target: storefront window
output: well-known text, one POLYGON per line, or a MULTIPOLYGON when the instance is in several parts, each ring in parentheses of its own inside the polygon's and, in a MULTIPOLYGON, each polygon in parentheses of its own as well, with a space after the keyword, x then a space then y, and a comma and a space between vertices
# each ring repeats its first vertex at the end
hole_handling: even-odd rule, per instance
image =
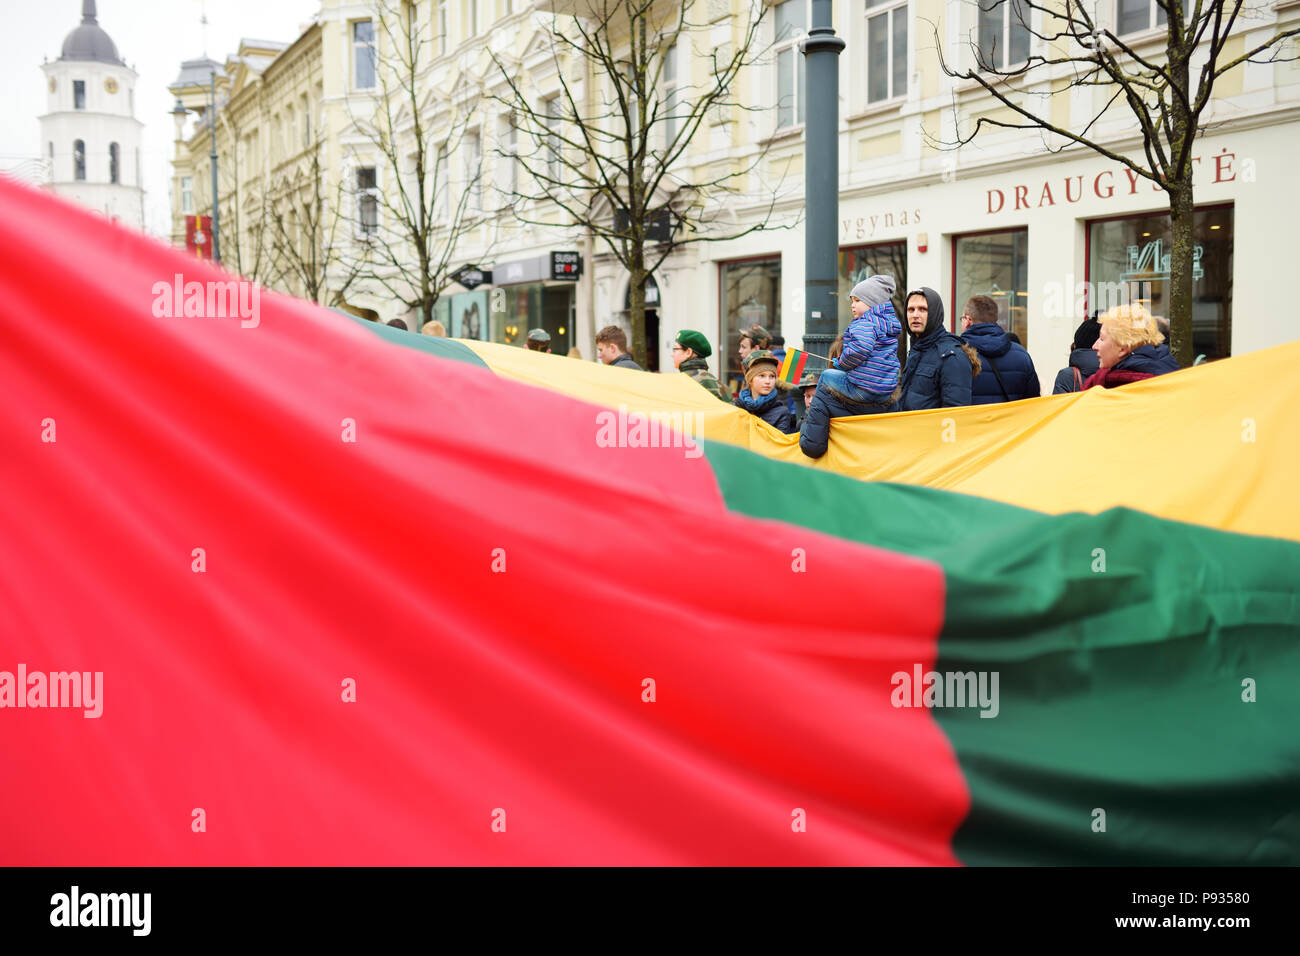
MULTIPOLYGON (((842 330, 847 327, 852 318, 848 300, 848 295, 856 284, 874 275, 881 274, 891 276, 894 280, 897 291, 892 300, 900 322, 905 328, 905 307, 904 298, 907 292, 907 250, 905 241, 894 242, 840 249, 838 263, 838 328, 842 330)), ((900 333, 899 346, 900 363, 905 360, 907 335, 900 333)))
MULTIPOLYGON (((1172 240, 1169 214, 1153 214, 1089 223, 1088 238, 1089 281, 1093 298, 1088 307, 1093 311, 1103 311, 1115 305, 1137 301, 1158 317, 1167 317, 1169 266, 1172 240)), ((1233 207, 1219 206, 1194 211, 1193 326, 1193 354, 1215 359, 1230 355, 1233 254, 1233 207)))
POLYGON ((530 316, 540 315, 541 307, 540 302, 542 285, 537 284, 507 287, 502 289, 500 298, 504 303, 504 313, 494 316, 493 329, 493 340, 501 343, 524 346, 528 331, 535 326, 530 323, 530 316))
POLYGON ((998 305, 998 324, 1007 331, 1016 334, 1024 347, 1029 348, 1028 325, 1028 230, 1021 230, 954 237, 955 287, 948 317, 950 326, 960 332, 960 316, 965 303, 974 295, 989 295, 998 305))
MULTIPOLYGON (((555 354, 566 355, 573 344, 574 287, 570 285, 547 286, 541 283, 528 283, 496 290, 497 298, 493 303, 504 306, 504 313, 493 316, 491 340, 524 347, 529 330, 540 327, 551 335, 550 351, 555 354)), ((485 311, 489 302, 489 293, 483 292, 485 311)), ((488 338, 485 322, 482 338, 488 338)))
POLYGON ((479 289, 474 291, 456 294, 450 297, 450 311, 449 322, 444 320, 450 337, 467 339, 484 340, 488 339, 489 321, 489 292, 485 289, 479 289))
POLYGON ((774 335, 781 333, 780 314, 781 261, 779 256, 720 264, 720 280, 722 315, 722 342, 715 346, 721 351, 718 366, 735 393, 744 385, 738 352, 741 329, 759 325, 774 335))

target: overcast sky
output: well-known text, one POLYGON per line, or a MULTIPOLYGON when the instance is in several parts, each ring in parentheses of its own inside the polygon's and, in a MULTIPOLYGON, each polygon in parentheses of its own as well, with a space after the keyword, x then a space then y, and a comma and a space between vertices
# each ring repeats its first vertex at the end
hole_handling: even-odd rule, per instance
MULTIPOLYGON (((205 8, 208 19, 206 50, 213 59, 223 62, 226 56, 235 53, 240 36, 291 42, 320 9, 318 0, 159 0, 97 0, 98 21, 114 41, 122 58, 138 72, 135 102, 137 118, 143 122, 142 157, 146 195, 146 228, 161 237, 170 234, 168 190, 174 124, 170 112, 175 100, 165 88, 177 78, 181 62, 204 54, 204 32, 199 20, 205 8)), ((80 23, 82 0, 0 0, 0 127, 0 169, 10 168, 25 159, 37 159, 41 153, 38 116, 45 111, 46 97, 41 62, 58 58, 64 37, 80 23)))

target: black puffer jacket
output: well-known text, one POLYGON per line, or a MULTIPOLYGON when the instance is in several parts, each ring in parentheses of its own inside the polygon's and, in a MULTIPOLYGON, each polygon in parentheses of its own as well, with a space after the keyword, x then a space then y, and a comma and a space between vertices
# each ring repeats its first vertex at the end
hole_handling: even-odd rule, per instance
POLYGON ((879 404, 859 402, 851 399, 823 383, 819 385, 813 396, 800 430, 800 448, 808 458, 821 458, 826 452, 828 447, 830 419, 841 418, 898 411, 897 401, 879 404))

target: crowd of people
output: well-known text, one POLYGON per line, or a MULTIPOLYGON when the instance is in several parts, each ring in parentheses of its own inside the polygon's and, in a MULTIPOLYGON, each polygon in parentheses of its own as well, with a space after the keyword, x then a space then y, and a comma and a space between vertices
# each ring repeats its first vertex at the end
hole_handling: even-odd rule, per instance
MULTIPOLYGON (((946 329, 944 304, 937 291, 924 286, 907 293, 902 321, 892 303, 898 287, 890 275, 877 274, 860 281, 849 294, 851 321, 831 346, 826 370, 806 373, 797 383, 784 381, 780 374, 786 354, 784 340, 757 326, 741 329, 738 351, 745 383, 734 396, 707 367, 712 348, 705 334, 694 330, 680 330, 672 345, 673 366, 720 400, 737 406, 787 434, 799 433, 801 450, 812 459, 826 454, 832 419, 885 413, 1016 401, 1040 396, 1040 380, 1031 358, 1016 336, 999 325, 997 303, 987 295, 974 295, 963 305, 960 336, 946 329), (898 344, 905 330, 909 341, 906 362, 900 365, 898 344)), ((1168 324, 1139 304, 1118 306, 1082 322, 1075 332, 1067 365, 1056 375, 1053 394, 1117 386, 1178 370, 1179 366, 1167 346, 1168 324)), ((597 359, 607 365, 639 371, 643 370, 629 353, 626 332, 612 324, 596 333, 597 359)), ((525 343, 529 350, 550 352, 551 335, 539 327, 528 331, 525 343)), ((447 335, 440 322, 427 323, 425 334, 447 335)), ((400 319, 388 324, 404 328, 400 319)))
MULTIPOLYGON (((1040 381, 1031 357, 1015 336, 1000 327, 996 301, 985 295, 972 296, 962 310, 960 335, 947 331, 943 301, 936 291, 925 286, 906 294, 905 325, 909 341, 906 363, 900 366, 897 347, 905 326, 894 309, 895 280, 887 275, 874 275, 858 283, 848 295, 852 319, 831 347, 828 368, 791 384, 780 379, 785 344, 760 327, 743 329, 738 347, 745 383, 734 398, 709 370, 706 361, 712 351, 706 336, 695 330, 682 330, 673 344, 673 364, 721 400, 734 404, 788 434, 799 432, 802 452, 813 459, 826 454, 831 419, 891 412, 1009 402, 1040 396, 1040 381)), ((1056 377, 1053 394, 1122 385, 1179 369, 1167 345, 1167 326, 1141 305, 1121 305, 1085 321, 1076 329, 1067 366, 1056 377)), ((620 350, 626 351, 626 337, 614 326, 600 334, 617 333, 620 350)))

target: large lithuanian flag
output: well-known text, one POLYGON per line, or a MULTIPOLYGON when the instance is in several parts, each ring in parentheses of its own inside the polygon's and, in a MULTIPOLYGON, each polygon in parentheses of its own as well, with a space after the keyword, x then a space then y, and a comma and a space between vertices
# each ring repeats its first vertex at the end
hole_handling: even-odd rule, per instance
POLYGON ((828 458, 809 468, 792 441, 678 376, 654 376, 492 345, 440 341, 363 324, 310 304, 262 293, 258 321, 157 315, 158 283, 223 281, 225 273, 43 195, 0 182, 0 374, 7 392, 0 410, 0 864, 412 863, 1294 863, 1300 860, 1300 598, 1300 511, 1295 502, 1299 345, 1259 352, 1116 391, 836 423, 828 458))

